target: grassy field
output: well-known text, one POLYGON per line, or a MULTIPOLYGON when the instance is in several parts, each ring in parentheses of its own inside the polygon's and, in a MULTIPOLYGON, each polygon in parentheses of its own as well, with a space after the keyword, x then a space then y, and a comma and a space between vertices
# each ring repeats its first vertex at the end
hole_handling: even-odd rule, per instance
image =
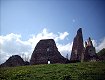
POLYGON ((0 80, 105 80, 105 62, 85 62, 81 63, 77 63, 63 64, 52 64, 36 65, 28 66, 12 67, 4 68, 0 68, 0 80))

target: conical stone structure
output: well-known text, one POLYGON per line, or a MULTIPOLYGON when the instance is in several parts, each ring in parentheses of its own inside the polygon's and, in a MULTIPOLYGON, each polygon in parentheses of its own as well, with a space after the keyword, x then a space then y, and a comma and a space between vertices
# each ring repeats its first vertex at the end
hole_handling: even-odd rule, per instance
POLYGON ((79 28, 77 32, 77 34, 74 39, 73 42, 73 44, 71 54, 70 61, 75 61, 73 62, 77 61, 81 61, 83 59, 84 55, 84 50, 83 41, 82 28, 79 28))
POLYGON ((37 44, 32 54, 30 62, 31 65, 36 64, 45 64, 52 63, 50 64, 55 63, 64 63, 68 60, 62 56, 58 50, 58 48, 57 48, 54 40, 52 39, 42 39, 44 40, 40 40, 37 44))
POLYGON ((6 61, 6 62, 2 64, 1 63, 1 67, 10 67, 21 66, 25 65, 24 60, 18 55, 13 55, 7 60, 6 61))

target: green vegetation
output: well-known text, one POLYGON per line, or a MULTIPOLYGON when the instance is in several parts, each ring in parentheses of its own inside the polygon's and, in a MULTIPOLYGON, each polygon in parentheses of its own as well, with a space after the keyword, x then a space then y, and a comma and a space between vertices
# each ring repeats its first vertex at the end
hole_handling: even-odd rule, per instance
POLYGON ((105 48, 104 48, 97 53, 99 57, 100 56, 104 56, 105 54, 105 48))
POLYGON ((100 60, 105 61, 105 48, 104 48, 97 53, 97 54, 100 60))
POLYGON ((78 63, 62 64, 50 64, 38 65, 26 66, 14 67, 0 68, 0 80, 105 80, 105 62, 84 62, 82 63, 78 63))

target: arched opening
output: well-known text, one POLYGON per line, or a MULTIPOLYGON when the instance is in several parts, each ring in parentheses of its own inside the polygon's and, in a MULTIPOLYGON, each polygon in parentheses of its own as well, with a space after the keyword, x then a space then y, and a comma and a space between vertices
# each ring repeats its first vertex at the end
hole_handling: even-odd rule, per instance
POLYGON ((48 58, 48 64, 50 64, 50 60, 48 58))
POLYGON ((48 64, 50 64, 50 61, 48 59, 48 64))

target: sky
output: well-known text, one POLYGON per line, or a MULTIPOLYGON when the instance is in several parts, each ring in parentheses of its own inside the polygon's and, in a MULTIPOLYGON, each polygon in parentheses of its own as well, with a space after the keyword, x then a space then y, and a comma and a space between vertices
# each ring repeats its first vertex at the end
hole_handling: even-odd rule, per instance
POLYGON ((47 39, 51 38, 55 40, 57 46, 60 53, 65 57, 68 53, 70 57, 72 48, 73 38, 75 37, 76 33, 76 31, 80 28, 82 28, 83 33, 83 37, 84 41, 88 39, 88 37, 91 37, 97 52, 103 48, 105 48, 105 1, 103 0, 0 0, 0 60, 1 58, 0 63, 1 63, 7 60, 11 55, 15 55, 17 54, 23 57, 23 58, 28 57, 26 58, 30 59, 32 53, 35 47, 39 40, 43 39, 47 39))

